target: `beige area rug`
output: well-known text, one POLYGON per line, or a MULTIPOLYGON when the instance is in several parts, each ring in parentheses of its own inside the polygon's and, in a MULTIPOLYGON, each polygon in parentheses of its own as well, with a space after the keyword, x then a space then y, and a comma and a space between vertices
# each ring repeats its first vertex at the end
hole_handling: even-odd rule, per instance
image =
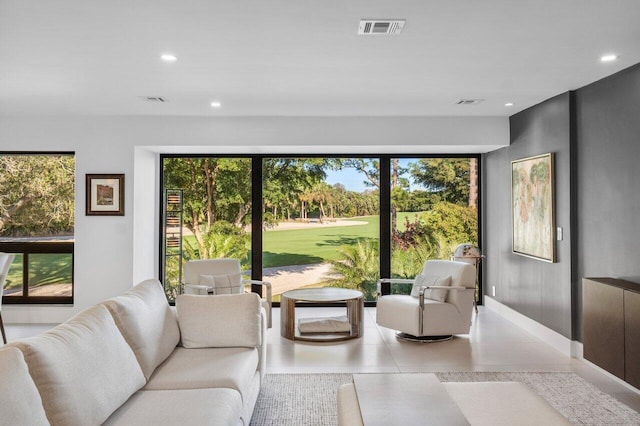
MULTIPOLYGON (((525 383, 546 400, 575 425, 640 425, 640 414, 608 395, 599 390, 574 373, 554 372, 454 372, 450 373, 434 373, 443 382, 502 381, 513 381, 525 383)), ((306 426, 322 426, 337 425, 337 389, 341 384, 353 382, 351 374, 266 374, 264 382, 252 418, 251 425, 306 426)))

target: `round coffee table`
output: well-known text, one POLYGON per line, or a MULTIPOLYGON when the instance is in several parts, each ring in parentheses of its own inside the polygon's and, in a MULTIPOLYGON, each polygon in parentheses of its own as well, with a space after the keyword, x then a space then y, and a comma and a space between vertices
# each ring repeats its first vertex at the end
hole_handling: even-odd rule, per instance
POLYGON ((282 293, 280 306, 281 316, 281 336, 292 340, 311 341, 340 341, 360 337, 362 332, 362 320, 364 301, 363 293, 357 290, 327 287, 317 288, 297 289, 282 293), (296 326, 295 312, 296 302, 300 302, 299 306, 339 302, 346 302, 347 318, 349 331, 339 332, 323 331, 301 335, 296 326))

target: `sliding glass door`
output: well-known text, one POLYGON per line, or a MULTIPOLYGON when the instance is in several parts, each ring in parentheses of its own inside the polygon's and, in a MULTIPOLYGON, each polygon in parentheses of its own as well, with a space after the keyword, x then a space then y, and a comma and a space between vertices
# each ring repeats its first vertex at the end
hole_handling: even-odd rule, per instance
POLYGON ((263 211, 262 258, 264 279, 272 283, 274 300, 278 301, 281 293, 294 288, 331 286, 357 289, 364 292, 366 300, 374 300, 376 282, 379 277, 379 168, 377 160, 372 158, 293 157, 289 158, 264 158, 263 163, 263 211))

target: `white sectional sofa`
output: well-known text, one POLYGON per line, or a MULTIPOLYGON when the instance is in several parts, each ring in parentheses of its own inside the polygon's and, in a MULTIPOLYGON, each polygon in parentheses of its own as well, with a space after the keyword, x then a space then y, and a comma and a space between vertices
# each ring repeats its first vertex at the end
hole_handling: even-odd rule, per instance
POLYGON ((175 311, 168 305, 159 280, 147 280, 122 295, 81 312, 66 322, 41 335, 12 342, 0 351, 0 425, 155 425, 248 425, 257 399, 264 373, 266 357, 266 317, 259 298, 255 293, 212 297, 208 296, 182 295, 178 297, 175 311))

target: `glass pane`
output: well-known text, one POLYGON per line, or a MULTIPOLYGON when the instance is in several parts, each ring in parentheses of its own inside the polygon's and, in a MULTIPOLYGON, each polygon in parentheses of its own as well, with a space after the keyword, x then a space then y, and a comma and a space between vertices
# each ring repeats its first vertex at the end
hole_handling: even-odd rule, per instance
POLYGON ((4 287, 4 296, 23 296, 23 254, 15 254, 14 259, 8 271, 8 275, 7 276, 4 287))
MULTIPOLYGON (((478 187, 477 158, 396 158, 391 160, 392 246, 392 277, 413 278, 421 272, 424 262, 428 259, 450 259, 458 245, 464 243, 478 244, 478 187)), ((407 293, 411 290, 406 286, 393 286, 392 293, 407 293)))
POLYGON ((0 195, 3 199, 0 203, 0 242, 30 242, 57 239, 73 239, 75 203, 75 157, 71 155, 0 155, 0 195))
POLYGON ((163 164, 164 176, 163 191, 165 195, 164 236, 164 255, 165 267, 163 280, 169 301, 174 298, 180 281, 182 264, 188 260, 227 257, 240 259, 243 270, 250 268, 251 214, 251 158, 187 157, 179 158, 165 158, 163 164), (178 200, 175 194, 181 194, 181 203, 177 204, 178 200))
POLYGON ((51 254, 30 254, 28 267, 29 273, 29 296, 72 296, 72 282, 73 260, 72 254, 56 253, 51 254))
POLYGON ((346 158, 268 158, 263 160, 263 278, 272 283, 275 302, 279 300, 279 295, 288 290, 297 288, 330 286, 357 289, 364 292, 366 300, 374 300, 376 282, 379 276, 379 163, 377 159, 367 158, 350 159, 346 158))

